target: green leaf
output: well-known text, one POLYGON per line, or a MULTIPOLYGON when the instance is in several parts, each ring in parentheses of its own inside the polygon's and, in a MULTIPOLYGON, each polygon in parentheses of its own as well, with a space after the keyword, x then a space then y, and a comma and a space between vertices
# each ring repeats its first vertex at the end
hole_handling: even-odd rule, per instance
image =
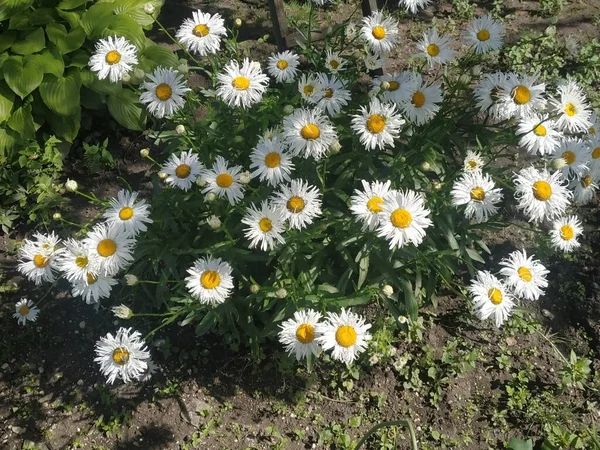
POLYGON ((6 50, 11 47, 16 37, 16 32, 14 31, 7 31, 0 34, 0 52, 4 52, 6 50))
POLYGON ((18 14, 13 15, 10 19, 8 28, 12 30, 22 30, 26 29, 30 26, 29 19, 30 16, 29 11, 25 11, 18 14))
POLYGON ((369 266, 369 254, 367 253, 362 256, 358 263, 359 263, 359 275, 357 285, 357 289, 360 289, 366 280, 367 278, 369 266))
POLYGON ((136 23, 134 19, 123 15, 112 16, 112 18, 101 33, 102 38, 116 35, 125 37, 129 42, 136 46, 139 50, 143 50, 146 42, 146 38, 143 30, 140 25, 136 23))
POLYGON ((64 10, 68 11, 69 10, 75 9, 80 6, 86 4, 86 3, 91 0, 62 0, 57 6, 58 9, 64 10))
POLYGON ((108 79, 99 80, 95 73, 93 73, 89 70, 81 70, 80 76, 81 75, 82 84, 93 91, 101 94, 105 94, 115 96, 119 96, 122 90, 122 82, 115 83, 111 83, 108 79))
POLYGON ((64 11, 56 8, 56 13, 63 19, 67 22, 71 29, 75 29, 81 27, 81 15, 76 12, 72 12, 64 11))
POLYGON ((101 32, 106 26, 114 15, 113 11, 116 6, 112 3, 96 3, 89 8, 83 15, 81 19, 81 24, 87 35, 91 37, 98 37, 101 32))
POLYGON ((16 42, 11 46, 11 50, 15 53, 23 55, 27 55, 38 52, 45 47, 45 37, 43 28, 40 27, 32 31, 27 33, 24 37, 22 37, 16 42))
POLYGON ((412 320, 416 320, 418 316, 418 307, 415 296, 414 296, 411 282, 407 280, 402 280, 403 292, 404 296, 404 300, 407 313, 412 320))
POLYGON ((20 134, 24 139, 33 139, 35 136, 35 126, 31 112, 31 105, 26 105, 16 110, 7 121, 7 125, 13 130, 20 134))
POLYGON ((3 64, 2 69, 8 86, 18 95, 23 99, 37 88, 42 81, 44 75, 42 66, 37 55, 29 55, 25 57, 16 56, 8 58, 3 64))
POLYGON ((59 17, 54 8, 48 7, 44 8, 39 8, 34 11, 30 13, 29 21, 32 26, 39 26, 46 25, 53 22, 58 21, 59 17))
POLYGON ((69 57, 68 67, 76 67, 82 69, 88 66, 89 61, 90 57, 88 52, 82 49, 80 49, 70 54, 69 57))
POLYGON ((8 18, 13 16, 26 9, 33 3, 33 0, 2 0, 0 3, 0 22, 8 18))
POLYGON ((147 118, 147 113, 146 108, 139 103, 139 97, 132 91, 127 89, 123 89, 120 95, 116 96, 110 95, 107 102, 109 111, 114 119, 123 126, 132 130, 141 131, 145 129, 147 118))
POLYGON ((18 142, 18 134, 11 130, 7 128, 0 127, 0 157, 4 158, 15 148, 18 142))
POLYGON ((468 255, 472 260, 480 262, 485 264, 485 260, 481 257, 480 253, 473 249, 467 248, 466 251, 468 255))
POLYGON ((533 450, 533 444, 531 438, 526 441, 515 438, 512 438, 509 442, 507 448, 507 450, 533 450))
POLYGON ((50 73, 58 77, 62 77, 64 70, 64 64, 62 56, 56 47, 54 46, 48 48, 41 52, 38 56, 38 60, 42 65, 44 73, 46 74, 50 73))
POLYGON ((63 55, 74 51, 80 48, 86 39, 86 35, 82 27, 78 27, 67 33, 65 25, 53 23, 46 26, 46 33, 50 41, 55 44, 63 55))
POLYGON ((141 59, 146 59, 153 64, 144 64, 142 69, 148 72, 158 65, 165 67, 176 67, 180 64, 177 55, 173 52, 163 47, 152 42, 151 40, 147 39, 146 42, 146 47, 141 59))
POLYGON ((117 5, 115 9, 115 14, 122 14, 132 18, 140 25, 148 28, 152 25, 154 21, 153 17, 157 17, 160 13, 160 9, 164 2, 164 0, 115 0, 114 4, 117 5), (155 7, 155 12, 153 16, 151 16, 145 13, 144 8, 145 4, 150 4, 155 7))
POLYGON ((6 84, 5 82, 0 82, 0 123, 4 122, 10 117, 14 103, 15 94, 6 84))
POLYGON ((63 116, 69 116, 75 113, 79 107, 80 99, 80 90, 81 84, 79 78, 74 72, 65 77, 57 77, 51 74, 47 74, 44 79, 39 88, 40 95, 46 106, 56 113, 63 116))
POLYGON ((81 119, 81 108, 78 108, 74 114, 70 116, 60 116, 49 110, 46 115, 46 119, 54 132, 58 137, 68 142, 72 142, 76 138, 79 131, 81 119))

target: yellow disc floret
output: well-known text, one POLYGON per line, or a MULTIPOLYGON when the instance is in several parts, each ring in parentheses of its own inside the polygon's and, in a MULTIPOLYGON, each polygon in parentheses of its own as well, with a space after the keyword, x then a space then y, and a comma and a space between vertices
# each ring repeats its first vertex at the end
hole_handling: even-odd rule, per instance
POLYGON ((337 344, 344 348, 348 348, 352 346, 356 343, 357 338, 357 334, 355 330, 352 326, 346 325, 341 325, 336 331, 335 337, 337 344))

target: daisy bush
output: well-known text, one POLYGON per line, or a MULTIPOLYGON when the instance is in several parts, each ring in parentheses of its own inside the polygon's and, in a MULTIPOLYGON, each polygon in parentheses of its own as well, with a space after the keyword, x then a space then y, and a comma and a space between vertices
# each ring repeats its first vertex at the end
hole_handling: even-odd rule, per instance
MULTIPOLYGON (((342 363, 351 364, 367 349, 381 309, 399 320, 416 319, 421 308, 436 304, 440 291, 466 297, 476 316, 501 326, 519 302, 536 301, 543 295, 551 275, 536 256, 524 249, 502 256, 501 268, 486 263, 486 237, 514 223, 536 231, 556 253, 576 251, 584 232, 579 208, 594 199, 600 158, 597 120, 581 87, 572 80, 541 80, 537 74, 501 72, 496 65, 505 35, 502 23, 487 15, 474 19, 461 36, 449 36, 432 27, 415 42, 400 41, 397 20, 385 11, 376 11, 352 32, 347 20, 317 44, 308 40, 298 47, 256 61, 241 50, 235 29, 218 14, 196 11, 174 35, 181 56, 188 59, 186 70, 165 64, 147 72, 137 95, 155 120, 148 134, 155 144, 140 154, 151 162, 152 190, 142 193, 123 190, 114 199, 101 199, 72 185, 72 192, 86 196, 104 211, 103 220, 70 236, 36 234, 22 244, 20 270, 38 285, 63 278, 72 284, 73 295, 95 305, 115 305, 114 313, 123 320, 151 314, 162 319, 157 328, 173 323, 194 326, 197 334, 217 333, 234 348, 245 347, 260 356, 267 341, 277 340, 295 359, 312 361, 324 352, 342 363), (400 45, 412 48, 414 56, 399 71, 372 72, 383 66, 400 45), (191 82, 187 67, 207 82, 200 87, 191 82), (111 289, 121 277, 128 286, 119 296, 111 289)), ((143 379, 152 365, 141 334, 124 328, 99 340, 96 359, 109 381, 143 379)), ((39 308, 24 301, 17 303, 15 316, 22 323, 35 319, 39 308)), ((109 44, 127 54, 128 42, 116 36, 109 44)), ((121 69, 98 70, 98 76, 119 78, 121 69)), ((426 5, 427 1, 402 3, 411 13, 426 5)))

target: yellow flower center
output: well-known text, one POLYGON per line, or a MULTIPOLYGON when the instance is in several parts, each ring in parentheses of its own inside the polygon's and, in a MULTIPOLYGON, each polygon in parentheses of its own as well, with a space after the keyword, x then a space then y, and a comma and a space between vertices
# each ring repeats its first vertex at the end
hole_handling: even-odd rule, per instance
POLYGON ((288 62, 287 61, 282 59, 277 62, 276 67, 281 70, 285 70, 288 66, 288 62))
POLYGON ((272 228, 272 222, 270 219, 266 218, 261 218, 259 222, 259 227, 261 231, 265 233, 269 232, 272 228))
POLYGON ((503 298, 502 299, 502 294, 500 290, 496 288, 492 288, 488 290, 488 295, 489 299, 493 304, 498 305, 502 302, 503 298))
POLYGON ((334 93, 333 89, 329 88, 326 88, 325 90, 324 97, 327 98, 332 98, 334 93))
POLYGON ((421 108, 425 103, 425 95, 420 91, 416 91, 412 96, 411 103, 417 108, 421 108))
POLYGON ((589 187, 592 182, 592 180, 591 176, 587 175, 581 179, 581 183, 582 187, 586 188, 589 187))
POLYGON ((219 273, 211 270, 206 270, 208 271, 203 272, 200 278, 200 281, 203 288, 208 289, 214 289, 220 285, 221 279, 219 273))
POLYGON ((117 249, 117 246, 114 240, 110 239, 104 239, 99 242, 97 246, 97 251, 100 256, 105 257, 109 257, 116 253, 117 249))
POLYGON ((305 204, 304 200, 300 197, 296 196, 292 196, 287 202, 287 208, 290 212, 295 213, 300 213, 305 208, 305 204))
POLYGON ((388 82, 389 86, 388 91, 392 91, 391 92, 395 91, 399 89, 400 85, 397 81, 393 80, 392 80, 388 82))
POLYGON ((540 201, 546 201, 551 198, 552 193, 552 189, 550 184, 544 181, 538 181, 533 184, 533 194, 536 199, 540 201))
POLYGON ((483 201, 485 198, 485 190, 480 187, 475 187, 471 189, 470 196, 472 200, 479 201, 483 201))
POLYGON ((352 326, 346 325, 341 325, 336 331, 335 337, 337 344, 345 348, 351 347, 356 343, 357 337, 356 332, 352 326))
POLYGON ((113 65, 119 63, 121 59, 121 56, 119 52, 115 50, 111 50, 106 54, 105 59, 106 63, 110 65, 113 65))
POLYGON ((469 167, 473 168, 477 167, 478 163, 476 161, 472 160, 471 160, 466 163, 470 166, 469 167))
POLYGON ((490 39, 490 33, 488 30, 484 29, 483 29, 477 32, 477 39, 480 41, 486 41, 490 39))
POLYGON ((515 103, 519 105, 523 105, 529 102, 531 98, 531 92, 526 86, 520 85, 515 87, 512 93, 512 96, 515 103))
POLYGON ((590 133, 588 134, 595 135, 596 133, 596 131, 594 127, 592 127, 594 126, 590 127, 588 131, 590 133))
POLYGON ((181 164, 175 169, 175 173, 178 178, 187 178, 191 173, 191 167, 187 164, 181 164))
POLYGON ((409 227, 412 222, 412 217, 410 213, 405 209, 400 208, 392 212, 390 219, 394 227, 404 229, 409 227))
POLYGON ((530 270, 528 268, 524 267, 520 267, 518 270, 518 274, 521 279, 527 282, 530 282, 532 279, 532 274, 530 270))
POLYGON ((298 341, 304 344, 310 343, 314 340, 315 336, 315 331, 314 326, 304 323, 299 326, 296 331, 296 337, 298 341))
POLYGON ((563 225, 560 229, 560 236, 562 239, 567 241, 572 239, 574 236, 574 232, 573 228, 569 225, 563 225))
POLYGON ((219 174, 216 178, 216 183, 219 187, 223 188, 227 188, 231 186, 233 182, 233 178, 230 174, 226 173, 221 173, 223 174, 219 174))
POLYGON ((560 156, 565 160, 566 164, 570 165, 574 163, 576 159, 576 156, 574 152, 569 150, 567 150, 560 156))
POLYGON ((535 135, 542 137, 546 136, 547 132, 546 128, 542 125, 540 124, 536 126, 533 131, 535 135))
POLYGON ((23 316, 25 316, 30 312, 30 308, 25 304, 19 308, 19 314, 23 316))
POLYGON ((204 37, 208 35, 210 31, 210 29, 207 25, 203 24, 199 24, 194 27, 194 28, 192 32, 196 37, 204 37))
POLYGON ((250 83, 249 79, 243 76, 238 76, 232 81, 232 85, 235 89, 240 90, 246 90, 250 87, 250 83))
POLYGON ((380 133, 385 127, 386 123, 386 118, 379 114, 374 114, 369 116, 366 122, 366 126, 369 132, 376 134, 380 133))
POLYGON ((331 60, 329 63, 331 68, 335 70, 336 69, 340 66, 340 65, 339 61, 335 60, 331 60))
POLYGON ((75 259, 75 263, 78 267, 83 268, 87 267, 88 263, 89 262, 87 257, 83 256, 80 256, 75 259))
POLYGON ((370 199, 369 199, 367 203, 367 207, 370 212, 375 213, 379 213, 383 211, 382 204, 383 206, 384 202, 382 198, 378 197, 374 197, 370 199))
POLYGON ((440 51, 439 46, 438 46, 435 44, 429 44, 426 50, 428 55, 432 57, 435 57, 439 55, 440 51))
POLYGON ((379 25, 376 25, 372 30, 372 34, 375 39, 380 40, 384 39, 386 35, 386 33, 385 28, 379 25))
POLYGON ((279 153, 275 152, 269 152, 265 157, 264 161, 266 166, 270 168, 274 168, 279 166, 280 164, 281 157, 279 153))
POLYGON ((310 85, 305 85, 303 89, 303 93, 307 96, 311 96, 313 94, 314 90, 314 86, 310 85))
POLYGON ((320 131, 319 126, 313 123, 309 123, 302 127, 300 134, 305 140, 314 140, 319 138, 320 136, 320 131))
POLYGON ((157 98, 162 101, 166 101, 170 99, 172 96, 172 90, 171 86, 165 83, 161 83, 156 87, 155 92, 157 98))
POLYGON ((600 158, 600 147, 596 147, 592 152, 592 157, 593 159, 597 159, 600 158))
POLYGON ((570 117, 574 116, 577 112, 575 105, 571 103, 567 103, 569 104, 565 105, 564 112, 570 117))
POLYGON ((90 285, 91 285, 95 284, 98 279, 93 273, 89 272, 86 274, 87 284, 90 285))
POLYGON ((119 218, 122 220, 129 220, 133 217, 134 213, 134 210, 130 207, 124 207, 120 210, 119 214, 119 218))
POLYGON ((120 348, 116 348, 113 352, 113 356, 112 357, 114 362, 118 365, 124 365, 128 363, 130 357, 130 353, 127 349, 123 347, 118 347, 120 348))
POLYGON ((50 262, 50 259, 40 254, 36 254, 33 259, 34 265, 39 268, 43 268, 47 267, 50 262))

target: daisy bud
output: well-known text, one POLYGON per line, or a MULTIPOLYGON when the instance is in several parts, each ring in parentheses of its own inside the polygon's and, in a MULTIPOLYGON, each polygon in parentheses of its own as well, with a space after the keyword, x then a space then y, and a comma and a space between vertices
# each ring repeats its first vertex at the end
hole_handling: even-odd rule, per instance
POLYGON ((209 192, 205 197, 205 201, 208 202, 212 202, 216 200, 216 194, 212 192, 209 192))
POLYGON ((482 70, 480 65, 475 65, 471 70, 472 75, 476 77, 477 77, 480 75, 481 75, 482 70))
POLYGON ((121 304, 121 305, 113 307, 111 310, 116 317, 122 319, 126 320, 130 319, 133 315, 133 311, 130 308, 123 304, 121 304))
POLYGON ((285 288, 281 288, 277 290, 276 293, 277 298, 282 299, 286 298, 288 293, 287 294, 287 290, 285 288))
POLYGON ((126 73, 122 75, 121 81, 125 83, 129 83, 131 81, 131 77, 129 73, 126 73))
POLYGON ((422 171, 426 172, 430 170, 431 168, 430 164, 426 161, 423 161, 420 166, 422 171))
POLYGON ((195 182, 197 186, 202 188, 202 187, 206 186, 206 182, 202 177, 198 177, 195 182))
POLYGON ((548 37, 553 36, 555 35, 557 30, 556 27, 557 26, 551 25, 544 30, 544 35, 548 37))
POLYGON ((221 222, 219 218, 215 215, 213 215, 206 220, 207 224, 213 229, 217 229, 221 226, 221 222))
POLYGON ((54 213, 52 217, 53 217, 53 220, 57 220, 57 221, 62 219, 62 217, 61 213, 57 213, 59 212, 55 213, 54 213))
POLYGON ((552 169, 556 170, 560 170, 561 169, 567 165, 567 163, 564 158, 560 157, 562 158, 556 158, 552 160, 551 165, 552 169))
POLYGON ((390 83, 387 81, 383 81, 380 85, 381 90, 387 91, 390 87, 390 83))
POLYGON ((250 183, 251 179, 251 176, 249 171, 243 171, 245 172, 241 172, 239 176, 239 182, 244 185, 250 183))
POLYGON ((180 64, 177 68, 178 71, 183 74, 188 74, 189 72, 189 68, 187 64, 180 64))
POLYGON ((133 72, 134 77, 138 79, 143 80, 146 74, 145 73, 142 69, 138 68, 135 68, 133 72))
POLYGON ((256 284, 252 284, 250 288, 250 292, 253 294, 257 294, 259 292, 260 288, 260 286, 256 284))
POLYGON ((293 113, 294 111, 294 107, 291 105, 285 105, 283 109, 283 113, 286 115, 289 115, 293 113))
POLYGON ((151 15, 155 12, 155 8, 153 4, 149 3, 148 3, 144 5, 144 12, 149 15, 151 15))
POLYGON ((144 158, 149 156, 149 150, 148 148, 144 148, 140 150, 140 156, 144 158))
POLYGON ((250 65, 250 69, 253 70, 261 70, 261 66, 259 62, 255 61, 252 61, 250 65))
POLYGON ((459 77, 459 82, 463 84, 469 84, 470 80, 470 76, 468 74, 464 74, 459 77))
POLYGON ((377 355, 372 355, 369 359, 370 366, 371 365, 376 365, 379 361, 379 356, 377 355))
POLYGON ((440 181, 438 180, 434 180, 432 183, 432 187, 437 191, 441 190, 441 188, 442 186, 440 181))
POLYGON ((236 18, 234 22, 234 26, 237 28, 241 28, 241 27, 243 24, 242 20, 240 18, 236 18))
POLYGON ((328 229, 327 225, 321 225, 320 228, 321 232, 323 232, 327 231, 327 227, 328 229))
POLYGON ((177 125, 175 129, 176 133, 181 135, 185 133, 185 129, 184 125, 180 125, 182 124, 178 125, 177 125))
POLYGON ((336 154, 340 152, 341 148, 341 144, 336 140, 330 145, 329 149, 332 154, 336 154))
POLYGON ((76 181, 69 179, 67 179, 67 181, 65 184, 65 189, 69 192, 73 192, 77 191, 78 187, 78 183, 76 181))
POLYGON ((125 274, 124 277, 125 281, 128 286, 134 286, 138 284, 139 282, 138 277, 132 274, 125 274))
POLYGON ((168 178, 168 174, 163 172, 160 172, 158 175, 161 180, 166 180, 164 179, 168 178))
POLYGON ((393 287, 389 285, 384 285, 381 291, 383 295, 387 297, 391 297, 394 293, 393 287))
POLYGON ((401 315, 401 316, 398 317, 398 322, 401 324, 406 324, 408 321, 407 317, 401 315))

